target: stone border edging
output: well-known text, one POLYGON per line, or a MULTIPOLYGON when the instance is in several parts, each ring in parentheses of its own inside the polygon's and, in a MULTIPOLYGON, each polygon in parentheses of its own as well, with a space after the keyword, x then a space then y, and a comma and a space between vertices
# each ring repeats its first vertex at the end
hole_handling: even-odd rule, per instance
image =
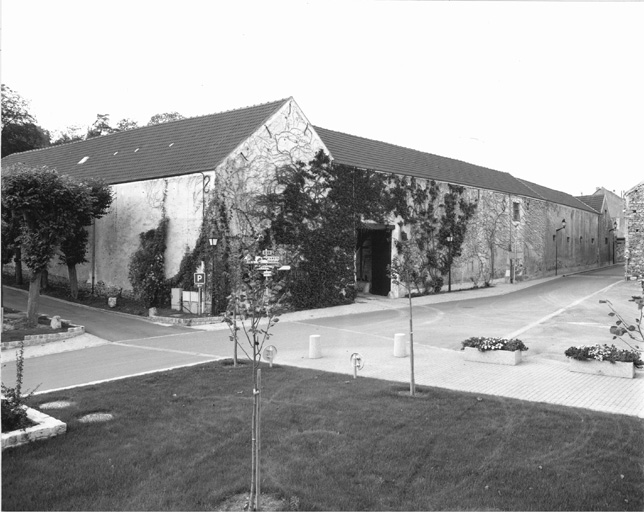
POLYGON ((222 317, 218 316, 214 317, 202 317, 188 318, 174 317, 154 316, 150 316, 146 319, 155 323, 164 323, 182 325, 186 326, 199 325, 214 324, 222 322, 222 317))
POLYGON ((85 333, 85 327, 69 324, 70 326, 66 332, 34 335, 26 335, 22 341, 15 341, 2 343, 2 351, 6 350, 19 348, 21 344, 25 347, 69 339, 79 336, 85 333))
POLYGON ((2 433, 1 439, 2 445, 2 450, 26 444, 33 441, 50 438, 65 433, 68 426, 61 421, 46 414, 31 408, 23 406, 26 409, 28 418, 37 424, 24 430, 19 430, 6 433, 2 433))

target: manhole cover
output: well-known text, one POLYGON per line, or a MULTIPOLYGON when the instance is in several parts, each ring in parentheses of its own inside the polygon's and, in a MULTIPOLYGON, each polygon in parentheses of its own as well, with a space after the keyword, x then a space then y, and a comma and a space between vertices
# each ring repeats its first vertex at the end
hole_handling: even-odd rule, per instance
POLYGON ((62 409, 68 407, 69 407, 74 404, 73 403, 69 401, 55 401, 51 402, 45 403, 40 406, 41 409, 62 409))
POLYGON ((79 422, 86 423, 99 422, 108 421, 114 418, 112 414, 106 413, 93 413, 84 416, 79 419, 79 422))

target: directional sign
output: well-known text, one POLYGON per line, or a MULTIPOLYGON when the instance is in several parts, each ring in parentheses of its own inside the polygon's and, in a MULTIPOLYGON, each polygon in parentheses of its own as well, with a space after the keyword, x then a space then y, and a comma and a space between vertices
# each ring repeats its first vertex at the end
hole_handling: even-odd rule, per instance
POLYGON ((198 286, 202 286, 206 283, 206 278, 205 273, 194 273, 194 284, 198 286))

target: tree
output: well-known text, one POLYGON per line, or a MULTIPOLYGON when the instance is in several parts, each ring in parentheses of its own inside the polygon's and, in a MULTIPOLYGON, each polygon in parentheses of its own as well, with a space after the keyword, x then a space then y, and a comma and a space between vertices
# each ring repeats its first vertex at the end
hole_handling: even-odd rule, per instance
POLYGON ((396 242, 397 255, 391 260, 390 275, 394 283, 406 287, 409 304, 410 371, 410 395, 415 396, 413 325, 413 312, 412 297, 414 289, 418 293, 428 293, 432 290, 439 291, 443 284, 442 276, 448 273, 454 259, 460 255, 468 221, 474 213, 477 204, 468 202, 463 196, 465 188, 448 184, 448 191, 442 195, 442 203, 437 206, 444 209, 440 218, 436 216, 436 202, 440 196, 440 189, 434 180, 423 184, 412 178, 403 178, 391 175, 390 182, 393 213, 402 219, 399 224, 401 228, 407 227, 402 233, 401 240, 396 242))
POLYGON ((86 133, 83 133, 83 129, 79 126, 75 125, 72 125, 67 127, 64 131, 54 131, 55 137, 51 143, 52 146, 80 141, 85 139, 86 133))
POLYGON ((42 272, 46 269, 56 250, 67 235, 75 229, 79 217, 84 218, 91 216, 93 203, 87 186, 75 182, 70 178, 46 167, 32 168, 19 164, 7 168, 2 177, 2 207, 19 219, 20 231, 16 242, 20 244, 23 254, 23 261, 31 273, 28 303, 28 324, 36 325, 42 272))
POLYGON ((114 133, 118 130, 110 126, 109 119, 109 114, 97 114, 97 117, 93 124, 89 127, 86 135, 86 139, 89 139, 114 133))
POLYGON ((416 387, 415 382, 414 359, 413 320, 412 291, 415 288, 419 294, 429 279, 430 257, 431 253, 420 248, 418 241, 421 237, 414 239, 409 239, 397 243, 398 254, 393 259, 390 268, 390 275, 394 284, 405 286, 408 292, 409 310, 410 362, 410 395, 415 396, 416 387))
POLYGON ((120 120, 117 124, 115 131, 119 131, 118 132, 131 130, 139 127, 137 122, 129 118, 125 118, 120 120))
POLYGON ((2 155, 5 156, 15 153, 46 147, 50 144, 50 133, 37 125, 34 117, 30 114, 28 109, 29 105, 19 94, 4 84, 2 84, 2 140, 1 147, 2 155))
POLYGON ((88 233, 86 228, 91 224, 93 220, 103 217, 109 210, 113 199, 112 192, 109 186, 101 180, 94 180, 83 183, 88 189, 91 201, 91 211, 89 215, 85 216, 78 215, 75 228, 69 233, 61 243, 60 247, 61 251, 60 259, 67 266, 69 279, 70 291, 70 295, 74 298, 78 298, 78 282, 76 269, 76 265, 87 262, 86 256, 88 241, 88 233))
MULTIPOLYGON (((261 385, 261 372, 259 368, 264 346, 271 336, 270 330, 276 325, 283 310, 283 301, 287 296, 286 277, 275 271, 266 273, 251 264, 244 269, 243 278, 236 290, 230 296, 224 321, 228 324, 237 345, 239 332, 243 332, 248 344, 249 351, 245 350, 241 344, 239 345, 252 363, 253 407, 251 430, 251 479, 249 503, 249 510, 259 510, 260 488, 260 467, 261 445, 260 439, 261 385)), ((249 251, 244 261, 249 262, 255 261, 255 251, 249 251)))
POLYGON ((151 126, 178 120, 185 119, 185 117, 179 113, 175 111, 171 112, 167 112, 153 115, 148 122, 147 126, 151 126))

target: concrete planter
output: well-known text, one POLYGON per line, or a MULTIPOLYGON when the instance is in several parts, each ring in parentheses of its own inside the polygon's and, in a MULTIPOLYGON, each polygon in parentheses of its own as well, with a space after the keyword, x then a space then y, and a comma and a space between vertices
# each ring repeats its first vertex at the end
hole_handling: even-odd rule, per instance
POLYGON ((578 360, 570 358, 569 363, 569 371, 583 373, 632 379, 635 375, 635 365, 631 362, 618 362, 612 363, 608 361, 588 360, 578 360))
POLYGON ((476 348, 466 347, 464 348, 465 360, 469 361, 495 364, 510 365, 517 365, 522 361, 521 351, 494 350, 480 351, 476 348))
POLYGON ((32 408, 26 407, 28 418, 37 424, 24 430, 20 430, 6 433, 2 433, 2 450, 13 447, 22 445, 33 441, 50 438, 66 432, 66 424, 54 418, 32 408))

